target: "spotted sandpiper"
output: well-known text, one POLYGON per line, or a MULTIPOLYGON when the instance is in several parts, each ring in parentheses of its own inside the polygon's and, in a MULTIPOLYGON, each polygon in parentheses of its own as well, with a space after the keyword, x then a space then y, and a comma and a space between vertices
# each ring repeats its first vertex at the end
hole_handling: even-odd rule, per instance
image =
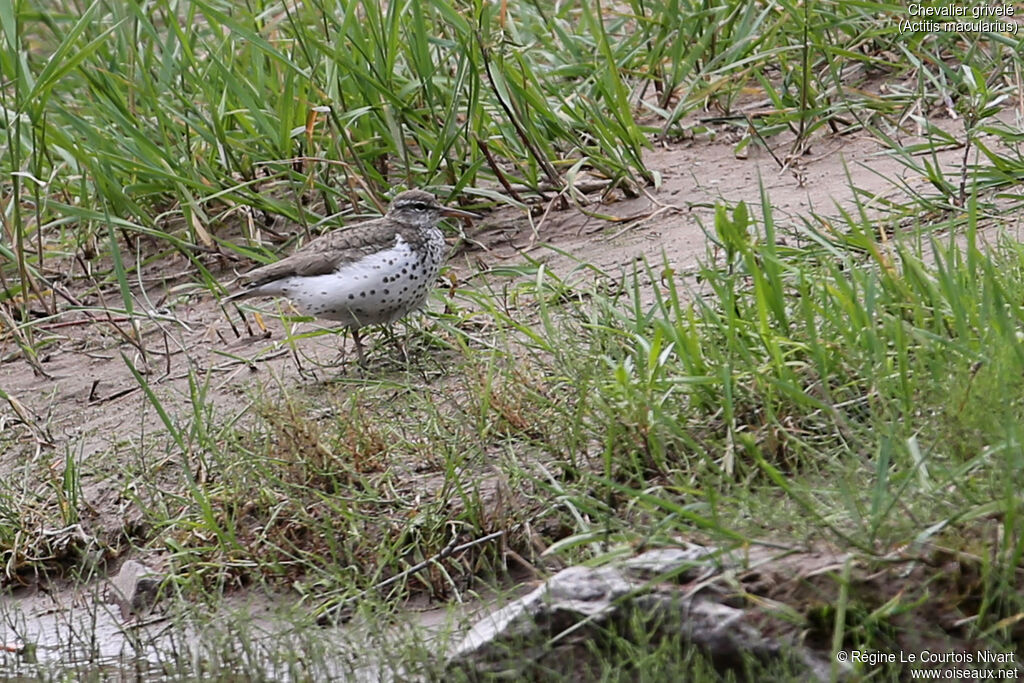
POLYGON ((473 218, 475 214, 443 206, 431 193, 420 190, 407 190, 396 195, 384 216, 336 230, 311 241, 288 257, 244 274, 245 289, 226 298, 232 300, 261 296, 281 296, 289 298, 302 313, 338 322, 352 333, 360 363, 363 359, 359 329, 367 325, 391 323, 422 306, 435 282, 446 255, 446 245, 438 224, 443 216, 473 218))

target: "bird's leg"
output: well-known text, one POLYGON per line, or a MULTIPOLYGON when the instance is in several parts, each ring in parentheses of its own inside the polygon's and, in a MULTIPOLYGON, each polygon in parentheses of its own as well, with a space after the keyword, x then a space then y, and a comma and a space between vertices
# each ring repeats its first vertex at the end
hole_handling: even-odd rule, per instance
POLYGON ((353 340, 356 350, 359 365, 364 368, 366 364, 363 351, 363 347, 358 329, 353 327, 351 330, 353 340))

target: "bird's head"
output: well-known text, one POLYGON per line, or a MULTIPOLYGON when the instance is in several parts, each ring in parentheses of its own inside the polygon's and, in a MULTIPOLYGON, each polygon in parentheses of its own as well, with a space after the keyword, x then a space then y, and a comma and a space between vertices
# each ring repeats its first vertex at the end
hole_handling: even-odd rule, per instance
POLYGON ((409 190, 400 193, 394 197, 388 210, 387 216, 391 219, 407 225, 418 226, 435 226, 442 216, 473 218, 477 215, 462 210, 445 207, 430 193, 422 190, 409 190))

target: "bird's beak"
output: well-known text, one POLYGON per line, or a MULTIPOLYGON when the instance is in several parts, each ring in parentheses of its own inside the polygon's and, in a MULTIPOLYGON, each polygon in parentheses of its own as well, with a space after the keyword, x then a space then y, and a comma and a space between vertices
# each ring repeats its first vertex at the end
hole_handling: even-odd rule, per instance
POLYGON ((447 207, 443 207, 441 212, 444 216, 468 219, 477 219, 481 217, 477 214, 459 209, 447 207))

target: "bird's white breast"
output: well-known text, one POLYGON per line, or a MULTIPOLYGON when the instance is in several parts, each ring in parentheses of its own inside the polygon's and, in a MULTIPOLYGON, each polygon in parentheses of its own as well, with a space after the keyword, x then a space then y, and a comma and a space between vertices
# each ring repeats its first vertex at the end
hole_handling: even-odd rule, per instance
MULTIPOLYGON (((440 266, 440 258, 431 253, 434 258, 425 258, 400 236, 396 235, 395 244, 389 248, 340 265, 334 272, 313 276, 293 276, 259 287, 260 294, 287 296, 305 314, 336 321, 351 327, 392 322, 424 303, 436 279, 440 266)), ((429 240, 428 251, 443 249, 443 239, 438 231, 437 240, 429 240)))

